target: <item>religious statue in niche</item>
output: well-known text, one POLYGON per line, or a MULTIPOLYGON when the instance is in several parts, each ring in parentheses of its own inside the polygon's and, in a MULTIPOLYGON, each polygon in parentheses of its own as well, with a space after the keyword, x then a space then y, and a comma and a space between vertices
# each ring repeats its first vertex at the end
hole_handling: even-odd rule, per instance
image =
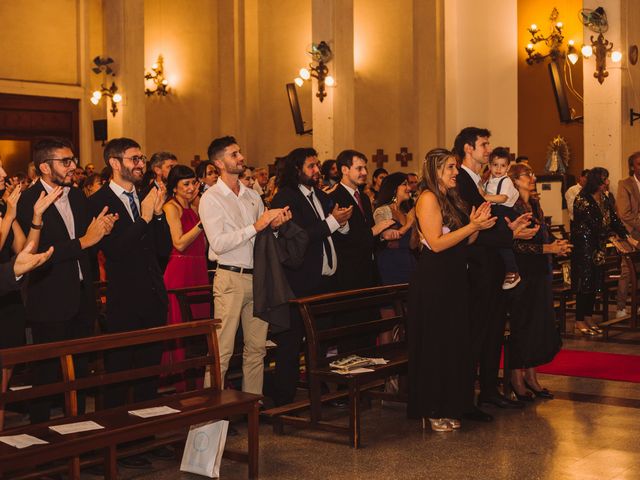
POLYGON ((545 171, 554 174, 565 174, 568 168, 570 157, 570 151, 566 141, 562 136, 558 135, 552 140, 547 148, 545 171))

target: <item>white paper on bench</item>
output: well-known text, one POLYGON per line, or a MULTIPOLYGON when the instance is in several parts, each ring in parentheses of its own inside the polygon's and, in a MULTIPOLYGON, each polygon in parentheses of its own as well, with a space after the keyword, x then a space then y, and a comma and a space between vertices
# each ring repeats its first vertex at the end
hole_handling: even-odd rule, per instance
POLYGON ((8 436, 0 436, 0 442, 1 442, 19 449, 25 448, 33 445, 44 444, 48 444, 49 442, 43 440, 33 436, 26 434, 18 434, 20 435, 8 436))
POLYGON ((358 368, 351 370, 347 371, 341 370, 332 370, 333 373, 337 373, 342 375, 357 374, 371 372, 375 371, 374 369, 366 368, 358 368))
POLYGON ((68 434, 94 430, 105 428, 93 421, 82 421, 84 422, 79 422, 61 425, 51 426, 48 428, 60 434, 64 435, 68 434))
POLYGON ((153 407, 144 409, 134 410, 128 412, 129 414, 143 418, 147 418, 175 413, 179 413, 181 411, 167 406, 162 406, 158 407, 153 407))
POLYGON ((9 387, 9 390, 12 391, 18 391, 32 388, 32 385, 26 385, 22 386, 17 386, 9 387))

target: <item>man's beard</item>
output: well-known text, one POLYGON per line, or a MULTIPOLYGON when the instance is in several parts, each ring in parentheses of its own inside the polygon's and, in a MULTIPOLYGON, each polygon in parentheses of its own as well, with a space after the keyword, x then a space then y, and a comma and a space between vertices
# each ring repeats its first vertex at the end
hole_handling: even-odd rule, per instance
POLYGON ((299 183, 303 185, 309 187, 317 186, 319 179, 315 179, 303 173, 300 173, 299 178, 299 183))
POLYGON ((140 182, 142 178, 142 176, 138 177, 135 176, 133 172, 135 170, 141 170, 135 167, 133 168, 135 169, 130 169, 126 167, 124 165, 122 166, 121 175, 122 179, 129 182, 136 184, 140 182))
POLYGON ((54 174, 52 178, 53 183, 59 186, 66 187, 71 187, 74 185, 73 181, 73 177, 61 176, 58 174, 54 174), (66 178, 69 178, 69 180, 65 181, 66 178))

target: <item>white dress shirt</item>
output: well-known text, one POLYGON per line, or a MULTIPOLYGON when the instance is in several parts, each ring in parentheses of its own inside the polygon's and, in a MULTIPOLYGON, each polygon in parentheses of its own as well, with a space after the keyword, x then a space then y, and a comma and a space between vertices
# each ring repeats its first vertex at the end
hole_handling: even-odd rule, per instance
POLYGON ((578 183, 568 189, 565 193, 565 197, 568 213, 569 211, 570 220, 574 220, 573 211, 573 207, 575 199, 581 190, 582 189, 581 185, 578 183))
MULTIPOLYGON (((356 190, 347 185, 343 183, 341 183, 342 185, 349 193, 353 198, 357 205, 362 203, 362 199, 360 203, 355 196, 355 194, 356 190)), ((359 192, 360 198, 362 198, 362 193, 359 192)), ((340 206, 344 208, 346 207, 344 206, 340 206)))
POLYGON ((508 200, 498 205, 502 205, 506 207, 512 207, 519 198, 519 192, 514 185, 511 179, 507 175, 500 177, 491 177, 487 182, 485 186, 485 190, 488 194, 497 195, 498 185, 502 182, 499 195, 506 195, 508 200))
POLYGON ((463 164, 461 164, 461 168, 465 170, 469 175, 477 186, 480 185, 481 179, 480 175, 479 175, 469 168, 463 164))
POLYGON ((253 225, 264 211, 264 205, 258 193, 239 182, 239 192, 237 196, 221 179, 202 195, 199 206, 199 215, 209 243, 209 259, 217 260, 219 264, 244 268, 253 268, 253 249, 257 232, 253 225))
MULTIPOLYGON (((340 225, 333 215, 325 216, 322 206, 318 198, 313 192, 313 190, 303 185, 299 185, 299 189, 308 201, 313 202, 314 209, 319 216, 321 220, 325 221, 331 232, 332 233, 340 229, 340 225), (311 200, 308 196, 312 195, 311 200)), ((331 276, 336 272, 337 266, 337 258, 334 245, 331 236, 326 237, 330 248, 330 252, 327 252, 323 244, 323 257, 322 276, 331 276), (328 255, 331 255, 332 263, 332 267, 329 266, 328 255)), ((343 231, 342 233, 347 233, 343 231)))
MULTIPOLYGON (((62 195, 54 202, 54 204, 59 213, 62 218, 70 238, 71 239, 76 239, 75 230, 75 223, 71 207, 68 196, 69 195, 70 187, 64 187, 62 195)), ((54 188, 49 185, 41 178, 41 182, 47 194, 51 193, 54 188)), ((78 261, 79 278, 82 282, 83 279, 82 272, 78 261)))
MULTIPOLYGON (((125 192, 129 193, 122 187, 112 180, 111 179, 109 186, 116 196, 120 199, 129 215, 132 221, 135 221, 131 208, 129 198, 125 192)), ((138 214, 141 215, 140 202, 135 188, 133 188, 133 197, 136 205, 138 209, 138 214)))

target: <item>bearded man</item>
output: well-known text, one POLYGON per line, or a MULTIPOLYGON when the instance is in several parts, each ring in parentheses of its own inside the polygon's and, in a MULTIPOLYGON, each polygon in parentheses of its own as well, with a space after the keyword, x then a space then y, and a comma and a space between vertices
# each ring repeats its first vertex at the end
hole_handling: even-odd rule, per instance
MULTIPOLYGON (((53 247, 54 251, 49 262, 31 272, 26 283, 26 311, 31 324, 34 343, 43 343, 84 337, 92 334, 96 314, 92 272, 88 250, 95 245, 112 230, 117 217, 103 207, 95 213, 96 218, 92 219, 90 207, 82 191, 73 186, 73 176, 78 163, 72 142, 61 138, 46 138, 35 143, 33 163, 41 177, 33 186, 22 193, 17 206, 17 219, 23 232, 28 235, 32 229, 36 235, 36 253, 43 253, 53 247), (40 225, 32 223, 34 206, 39 199, 54 191, 58 186, 63 188, 52 206, 44 211, 40 225)), ((55 361, 35 364, 34 383, 43 384, 55 382, 59 375, 59 369, 55 361)), ((30 412, 32 423, 44 422, 50 418, 51 400, 31 401, 30 412)), ((86 359, 79 358, 75 362, 77 376, 86 375, 86 359)), ((80 394, 78 408, 81 414, 84 410, 84 397, 80 394)))

